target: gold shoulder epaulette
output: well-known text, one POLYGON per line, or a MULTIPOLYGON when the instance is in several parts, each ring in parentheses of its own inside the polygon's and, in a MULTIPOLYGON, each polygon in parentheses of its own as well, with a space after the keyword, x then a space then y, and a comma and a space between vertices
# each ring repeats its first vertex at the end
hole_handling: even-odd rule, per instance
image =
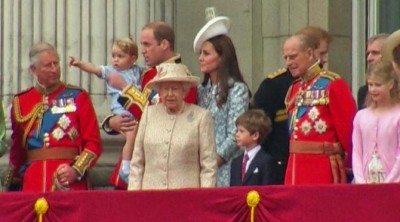
POLYGON ((80 87, 75 85, 68 84, 67 83, 66 88, 75 89, 83 91, 84 89, 80 87))
POLYGON ((340 78, 341 78, 339 74, 332 72, 328 70, 325 70, 321 72, 320 75, 322 77, 329 78, 327 79, 334 80, 340 78))
POLYGON ((269 73, 267 76, 268 79, 272 79, 280 75, 285 73, 287 70, 286 68, 279 68, 278 70, 272 73, 269 73))

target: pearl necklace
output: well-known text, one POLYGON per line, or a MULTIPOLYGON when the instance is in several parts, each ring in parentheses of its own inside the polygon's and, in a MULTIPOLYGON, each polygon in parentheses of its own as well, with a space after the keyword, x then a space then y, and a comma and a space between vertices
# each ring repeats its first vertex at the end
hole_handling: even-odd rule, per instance
POLYGON ((164 108, 167 113, 167 114, 172 115, 176 115, 182 113, 185 107, 185 102, 182 102, 181 106, 177 112, 173 112, 170 110, 164 105, 164 108))

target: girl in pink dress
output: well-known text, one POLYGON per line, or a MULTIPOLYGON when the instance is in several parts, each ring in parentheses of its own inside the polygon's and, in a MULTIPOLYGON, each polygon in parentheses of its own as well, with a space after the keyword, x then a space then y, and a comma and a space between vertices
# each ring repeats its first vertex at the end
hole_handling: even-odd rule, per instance
POLYGON ((383 183, 400 182, 400 112, 398 76, 394 72, 391 62, 380 62, 369 69, 366 76, 368 87, 367 108, 359 111, 356 115, 353 123, 354 125, 352 138, 353 140, 353 152, 352 159, 353 163, 354 183, 383 183))

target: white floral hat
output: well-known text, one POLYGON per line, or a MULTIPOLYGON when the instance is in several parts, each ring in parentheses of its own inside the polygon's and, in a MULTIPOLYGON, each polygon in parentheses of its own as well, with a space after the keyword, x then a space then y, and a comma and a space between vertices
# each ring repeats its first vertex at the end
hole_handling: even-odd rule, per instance
POLYGON ((210 7, 206 9, 206 20, 208 21, 201 29, 197 34, 194 40, 193 47, 194 47, 194 51, 195 53, 199 53, 201 49, 202 43, 211 38, 219 35, 228 34, 230 27, 230 20, 228 17, 222 16, 216 16, 216 10, 214 7, 210 7))
POLYGON ((199 77, 195 76, 192 75, 186 65, 174 63, 163 63, 157 66, 156 67, 157 71, 157 75, 149 82, 147 86, 151 89, 152 89, 158 84, 162 82, 168 82, 172 81, 181 82, 186 82, 191 84, 191 86, 197 86, 199 83, 199 77))
POLYGON ((389 37, 385 39, 383 44, 382 47, 382 60, 391 61, 393 61, 393 49, 400 45, 400 30, 396 30, 398 31, 393 32, 389 37))

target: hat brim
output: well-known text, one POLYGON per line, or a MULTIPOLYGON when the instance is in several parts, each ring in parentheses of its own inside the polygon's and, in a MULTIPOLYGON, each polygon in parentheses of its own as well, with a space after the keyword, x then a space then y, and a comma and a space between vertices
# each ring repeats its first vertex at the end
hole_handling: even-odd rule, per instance
POLYGON ((386 38, 382 46, 382 51, 381 49, 382 56, 382 60, 389 61, 393 61, 393 51, 399 44, 400 46, 400 30, 398 30, 394 32, 387 38, 386 38))
POLYGON ((196 76, 188 76, 186 77, 165 77, 161 79, 154 79, 150 81, 147 85, 148 88, 153 89, 159 84, 165 82, 177 82, 188 83, 193 87, 197 87, 200 81, 200 78, 196 76))
POLYGON ((230 27, 230 19, 227 17, 223 16, 219 16, 212 19, 207 22, 196 35, 193 45, 195 53, 199 53, 202 45, 205 41, 211 38, 219 35, 228 34, 230 27))

